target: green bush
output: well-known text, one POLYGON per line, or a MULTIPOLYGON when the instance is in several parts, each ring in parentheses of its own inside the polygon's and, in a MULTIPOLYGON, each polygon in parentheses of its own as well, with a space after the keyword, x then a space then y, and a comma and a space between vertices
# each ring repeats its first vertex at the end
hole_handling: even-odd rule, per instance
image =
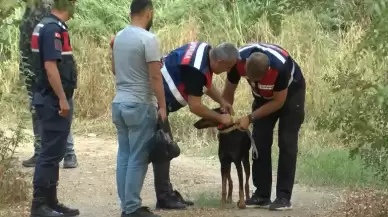
POLYGON ((376 174, 382 181, 388 181, 388 126, 387 122, 388 118, 388 79, 387 75, 388 65, 387 59, 388 49, 386 41, 388 34, 388 27, 386 24, 386 14, 388 11, 385 0, 374 2, 372 14, 374 14, 366 32, 359 44, 354 44, 354 52, 344 56, 344 64, 338 69, 343 73, 326 78, 332 85, 332 91, 337 95, 342 97, 337 99, 334 103, 329 106, 326 116, 321 118, 321 127, 329 127, 332 131, 340 129, 342 138, 345 143, 349 144, 351 157, 359 155, 364 159, 365 165, 376 169, 376 174))

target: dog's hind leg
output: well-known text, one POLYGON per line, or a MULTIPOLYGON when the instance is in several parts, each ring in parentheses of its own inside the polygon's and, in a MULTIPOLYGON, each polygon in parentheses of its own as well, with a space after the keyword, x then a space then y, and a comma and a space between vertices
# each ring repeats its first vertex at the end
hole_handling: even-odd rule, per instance
POLYGON ((239 195, 238 208, 243 209, 247 208, 246 207, 244 196, 243 176, 243 171, 241 163, 241 161, 237 161, 239 162, 235 162, 235 164, 239 181, 239 195))
POLYGON ((221 205, 220 203, 221 208, 224 208, 226 203, 226 198, 227 194, 226 190, 227 190, 226 188, 228 176, 228 174, 230 174, 230 167, 231 167, 229 162, 221 162, 221 170, 222 186, 221 201, 221 205), (228 172, 229 170, 229 173, 228 172))
POLYGON ((250 188, 249 184, 250 174, 250 169, 249 152, 248 155, 244 157, 242 161, 245 173, 245 194, 246 200, 248 200, 250 196, 250 188))
POLYGON ((228 180, 227 178, 228 182, 228 188, 227 201, 225 201, 229 204, 232 203, 233 186, 233 182, 231 176, 230 168, 229 166, 228 180))

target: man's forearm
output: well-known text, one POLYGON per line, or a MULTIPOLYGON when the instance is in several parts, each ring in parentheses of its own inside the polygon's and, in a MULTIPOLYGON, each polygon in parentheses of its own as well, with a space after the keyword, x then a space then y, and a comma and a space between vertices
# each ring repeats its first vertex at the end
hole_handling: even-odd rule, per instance
POLYGON ((282 103, 280 103, 278 102, 273 100, 268 102, 259 108, 255 110, 252 114, 253 118, 255 119, 259 119, 277 111, 282 107, 282 103))
POLYGON ((226 89, 223 93, 222 98, 226 100, 229 104, 233 105, 234 101, 234 93, 230 93, 230 91, 226 91, 226 89))
POLYGON ((219 118, 220 116, 220 114, 212 110, 201 104, 199 105, 194 106, 196 107, 190 107, 191 112, 202 118, 209 120, 214 120, 212 121, 220 122, 219 118))
POLYGON ((226 80, 225 83, 224 92, 223 90, 222 98, 226 100, 226 101, 232 105, 233 105, 234 101, 234 98, 235 92, 237 88, 237 84, 232 84, 230 81, 226 80))
POLYGON ((111 63, 112 67, 112 72, 114 76, 115 74, 115 70, 114 63, 114 59, 113 50, 112 53, 112 59, 111 63))
POLYGON ((51 67, 47 69, 46 68, 48 79, 48 80, 57 97, 61 100, 66 99, 66 96, 64 92, 60 76, 59 72, 57 68, 58 67, 51 67))
POLYGON ((154 92, 158 102, 159 107, 162 108, 166 109, 166 103, 164 90, 163 81, 161 77, 156 77, 158 78, 151 78, 151 87, 153 91, 154 92))
POLYGON ((220 104, 223 104, 224 99, 223 99, 221 95, 218 91, 218 90, 213 87, 211 87, 211 88, 207 90, 206 95, 207 95, 216 102, 220 104))

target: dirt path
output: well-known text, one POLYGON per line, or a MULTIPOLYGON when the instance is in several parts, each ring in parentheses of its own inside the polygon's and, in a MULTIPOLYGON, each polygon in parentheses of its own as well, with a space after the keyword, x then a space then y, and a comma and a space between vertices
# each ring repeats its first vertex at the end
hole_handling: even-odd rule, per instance
MULTIPOLYGON (((120 216, 119 204, 116 191, 115 178, 116 153, 117 149, 116 139, 108 139, 76 137, 75 142, 76 151, 80 166, 75 169, 65 170, 61 169, 59 191, 60 199, 66 204, 79 208, 81 212, 81 217, 111 217, 120 216)), ((238 210, 235 208, 223 210, 215 209, 205 209, 193 208, 187 211, 161 213, 162 216, 195 216, 250 217, 303 217, 318 216, 332 207, 337 198, 334 194, 320 190, 303 187, 296 185, 293 198, 294 210, 285 212, 270 212, 266 210, 249 209, 243 210, 238 210)), ((187 197, 194 199, 205 192, 214 192, 218 197, 221 187, 219 169, 219 165, 216 159, 208 159, 188 157, 183 155, 172 161, 171 177, 174 187, 179 190, 187 197)), ((153 174, 151 164, 144 185, 142 196, 144 205, 154 208, 155 203, 155 196, 153 184, 153 174)), ((29 157, 32 151, 32 146, 26 145, 18 148, 18 155, 22 159, 29 157)), ((234 189, 234 201, 237 201, 237 179, 235 170, 233 170, 234 189)), ((22 169, 32 174, 33 169, 27 168, 22 169)))

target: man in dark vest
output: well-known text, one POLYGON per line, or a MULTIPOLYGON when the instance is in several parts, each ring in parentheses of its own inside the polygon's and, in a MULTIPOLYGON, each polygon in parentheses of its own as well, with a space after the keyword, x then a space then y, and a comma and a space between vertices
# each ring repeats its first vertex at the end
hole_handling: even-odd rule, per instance
MULTIPOLYGON (((19 41, 20 59, 19 70, 21 74, 24 78, 26 87, 28 94, 29 99, 31 100, 33 92, 32 90, 35 82, 34 77, 35 73, 32 69, 32 64, 31 39, 32 33, 35 27, 43 17, 49 14, 54 0, 42 0, 35 3, 27 4, 25 11, 22 18, 22 21, 19 27, 20 36, 19 37, 19 41)), ((34 155, 30 158, 22 162, 22 165, 26 167, 34 167, 36 163, 37 156, 39 155, 41 146, 40 145, 40 126, 34 109, 32 105, 30 109, 32 116, 33 131, 35 139, 34 140, 34 155)), ((63 168, 76 168, 78 165, 77 159, 74 150, 74 143, 73 138, 71 132, 68 137, 66 152, 63 164, 63 168)))
MULTIPOLYGON (((213 75, 218 75, 230 70, 236 63, 239 58, 239 53, 237 48, 234 44, 228 43, 222 43, 216 46, 213 46, 207 43, 194 41, 176 48, 166 56, 162 58, 162 67, 161 71, 163 78, 165 97, 166 99, 167 113, 177 112, 182 108, 188 106, 191 112, 200 117, 219 122, 226 125, 232 123, 232 117, 228 114, 220 114, 210 109, 205 105, 201 101, 204 95, 208 96, 216 102, 223 108, 232 113, 232 108, 230 104, 224 100, 213 84, 213 75)), ((170 181, 170 161, 153 164, 155 181, 155 188, 157 196, 157 208, 166 209, 178 209, 193 205, 193 203, 184 199, 178 191, 174 190, 170 181)), ((169 123, 167 118, 164 124, 166 131, 168 131, 171 139, 173 139, 169 123)))
POLYGON ((36 163, 33 181, 33 198, 31 210, 31 217, 48 217, 75 216, 79 215, 79 210, 69 208, 59 203, 57 197, 57 188, 59 177, 59 164, 65 155, 66 151, 67 138, 70 132, 73 109, 72 99, 77 83, 77 70, 75 61, 72 54, 72 49, 67 28, 65 22, 71 18, 74 12, 75 4, 75 0, 54 0, 53 8, 50 15, 46 16, 38 23, 34 29, 31 40, 32 62, 32 69, 35 74, 35 82, 33 90, 32 104, 35 108, 38 119, 41 125, 41 150, 36 163))
POLYGON ((297 157, 298 145, 298 138, 299 130, 304 120, 305 90, 305 82, 300 68, 296 62, 292 59, 288 52, 279 46, 272 44, 259 43, 248 45, 240 49, 241 60, 228 72, 226 84, 223 97, 232 104, 234 100, 234 94, 238 83, 241 77, 246 78, 249 85, 251 86, 254 99, 252 112, 238 121, 241 129, 247 129, 252 122, 253 124, 253 135, 258 151, 258 158, 253 160, 252 171, 253 183, 257 189, 251 198, 246 202, 247 206, 254 206, 262 208, 268 208, 271 210, 287 210, 292 208, 290 201, 293 189, 297 157), (278 141, 279 151, 279 158, 277 178, 276 200, 271 203, 272 166, 271 168, 271 148, 273 141, 273 130, 278 119, 279 121, 279 137, 278 141))

